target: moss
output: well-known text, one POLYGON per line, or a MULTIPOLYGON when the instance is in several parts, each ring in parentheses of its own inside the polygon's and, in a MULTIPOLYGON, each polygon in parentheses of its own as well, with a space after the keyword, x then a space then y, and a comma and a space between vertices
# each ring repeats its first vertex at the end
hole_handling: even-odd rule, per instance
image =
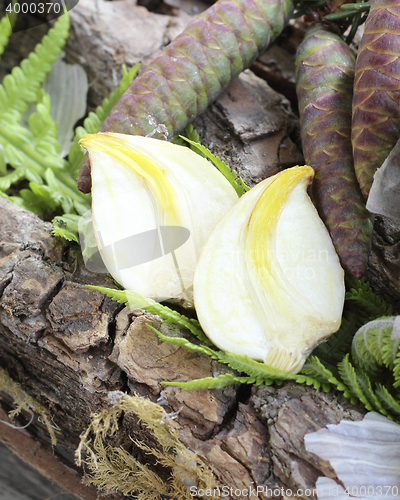
POLYGON ((192 499, 189 487, 213 490, 218 487, 211 469, 202 462, 199 456, 187 449, 179 440, 173 421, 176 414, 167 414, 163 408, 145 398, 115 392, 110 394, 112 398, 112 406, 92 415, 92 421, 87 430, 81 435, 81 440, 76 455, 78 465, 85 464, 89 470, 86 481, 106 493, 118 491, 125 495, 133 495, 139 500, 177 499, 181 500, 192 499), (147 456, 161 468, 170 472, 167 479, 160 477, 157 472, 119 446, 113 446, 107 443, 107 439, 118 431, 118 420, 123 412, 134 414, 142 425, 150 431, 158 444, 157 449, 142 440, 130 438, 133 444, 134 450, 143 456, 147 456))
POLYGON ((11 420, 23 410, 25 410, 33 416, 35 413, 39 415, 46 426, 50 436, 53 447, 57 441, 54 428, 50 421, 51 418, 48 410, 37 402, 34 398, 25 392, 21 386, 10 378, 10 377, 4 369, 0 368, 0 391, 4 391, 12 397, 16 408, 8 413, 11 420))

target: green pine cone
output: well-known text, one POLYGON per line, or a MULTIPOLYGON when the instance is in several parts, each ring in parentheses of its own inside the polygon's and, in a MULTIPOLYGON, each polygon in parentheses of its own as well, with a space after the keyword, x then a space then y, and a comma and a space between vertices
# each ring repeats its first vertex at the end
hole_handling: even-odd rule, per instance
MULTIPOLYGON (((199 16, 170 44, 161 53, 132 83, 114 107, 100 129, 103 132, 115 132, 136 135, 143 135, 168 139, 181 130, 193 120, 235 80, 280 33, 290 19, 293 9, 293 0, 220 0, 199 16)), ((77 185, 82 192, 90 191, 90 173, 87 158, 81 169, 77 185)))
POLYGON ((350 136, 351 132, 351 114, 352 92, 355 61, 347 46, 340 37, 329 32, 321 26, 310 28, 298 50, 296 61, 296 82, 300 115, 301 135, 305 162, 316 171, 311 194, 321 217, 329 231, 343 268, 356 278, 360 278, 364 273, 368 258, 370 236, 372 227, 367 210, 355 176, 350 136))
POLYGON ((365 24, 364 34, 360 45, 356 64, 354 90, 353 105, 352 138, 354 161, 356 173, 363 195, 367 198, 372 184, 374 173, 382 164, 400 137, 400 4, 398 0, 373 0, 368 18, 365 24))

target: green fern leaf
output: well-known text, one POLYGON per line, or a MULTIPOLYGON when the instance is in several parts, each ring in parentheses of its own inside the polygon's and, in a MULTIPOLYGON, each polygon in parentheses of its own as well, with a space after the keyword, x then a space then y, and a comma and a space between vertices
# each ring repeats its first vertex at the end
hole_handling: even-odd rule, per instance
POLYGON ((391 370, 394 369, 399 351, 400 339, 392 339, 391 335, 393 328, 395 317, 381 318, 369 322, 362 326, 357 332, 354 338, 352 348, 352 356, 355 364, 368 374, 371 377, 375 377, 382 371, 382 367, 385 366, 391 370))
MULTIPOLYGON (((89 198, 78 191, 75 179, 59 168, 60 164, 60 159, 57 154, 50 152, 48 138, 36 137, 37 144, 42 145, 49 154, 45 155, 37 150, 34 143, 35 137, 32 131, 25 129, 20 125, 4 125, 0 123, 0 143, 4 148, 8 162, 16 171, 0 178, 0 189, 5 190, 9 188, 12 182, 24 177, 38 185, 42 184, 49 169, 54 170, 55 185, 50 189, 52 196, 48 197, 43 190, 35 190, 39 197, 37 205, 34 203, 34 199, 24 191, 21 195, 31 207, 36 206, 36 213, 40 212, 45 210, 44 201, 50 201, 46 209, 54 210, 62 200, 69 200, 69 205, 79 206, 84 212, 90 209, 89 198)), ((44 113, 43 107, 40 112, 44 113)))
POLYGON ((0 190, 0 197, 1 197, 10 201, 14 203, 24 209, 27 209, 24 204, 24 202, 22 198, 17 196, 9 196, 0 190))
POLYGON ((209 347, 204 345, 194 344, 188 340, 182 337, 174 337, 165 335, 160 332, 152 326, 148 324, 147 326, 153 330, 157 334, 160 339, 166 343, 177 346, 186 348, 190 352, 200 354, 205 354, 209 356, 215 360, 219 360, 219 352, 215 351, 209 347))
POLYGON ((241 178, 236 175, 236 172, 232 171, 229 166, 218 157, 210 152, 207 148, 199 143, 180 135, 180 137, 191 145, 192 149, 196 150, 202 153, 202 156, 204 156, 211 160, 212 162, 217 168, 225 177, 230 183, 233 186, 239 197, 243 195, 247 191, 251 188, 245 184, 241 178))
MULTIPOLYGON (((164 335, 156 329, 150 325, 148 325, 158 336, 164 342, 184 348, 190 352, 194 353, 207 355, 213 359, 225 364, 232 368, 236 369, 237 371, 242 372, 251 377, 259 384, 264 383, 268 385, 271 384, 274 379, 279 379, 278 370, 256 362, 243 356, 239 356, 222 352, 223 351, 215 351, 207 346, 194 344, 184 338, 178 337, 171 337, 164 335), (262 365, 260 369, 252 363, 262 365), (273 375, 272 379, 267 375, 272 373, 273 375)), ((284 374, 283 373, 284 379, 291 377, 284 374)))
POLYGON ((372 410, 372 407, 367 399, 364 394, 360 386, 355 369, 349 360, 349 353, 345 357, 338 365, 339 372, 341 377, 347 388, 348 389, 344 391, 344 395, 349 398, 354 405, 359 401, 363 403, 366 408, 370 411, 372 410))
POLYGON ((3 83, 0 87, 0 121, 1 125, 19 122, 21 115, 27 108, 28 103, 36 101, 36 94, 45 79, 46 75, 51 69, 51 65, 60 53, 64 45, 68 35, 69 29, 69 14, 64 14, 59 17, 54 26, 36 47, 34 51, 26 59, 21 62, 20 67, 13 68, 11 74, 4 77, 3 83))
POLYGON ((20 190, 20 195, 24 202, 24 206, 30 211, 37 214, 46 212, 48 210, 55 210, 57 206, 52 197, 52 193, 48 186, 43 185, 39 185, 34 182, 29 182, 29 189, 24 189, 20 190))
POLYGON ((74 214, 66 214, 62 216, 57 216, 52 220, 53 228, 52 234, 55 236, 61 237, 69 241, 74 241, 80 243, 79 239, 79 235, 78 224, 79 216, 74 214))
POLYGON ((75 136, 68 155, 69 164, 69 168, 73 176, 77 176, 85 154, 83 149, 79 144, 80 139, 87 133, 93 134, 98 132, 101 125, 111 110, 130 84, 135 77, 140 66, 140 64, 135 64, 128 72, 125 65, 122 65, 122 78, 120 83, 116 89, 111 93, 109 97, 104 99, 101 106, 96 107, 96 112, 90 112, 88 117, 84 121, 83 127, 78 127, 75 132, 75 136))
POLYGON ((31 114, 28 121, 30 129, 32 133, 32 138, 30 138, 30 145, 40 154, 45 158, 49 167, 62 169, 64 167, 65 163, 58 154, 59 150, 59 145, 57 137, 57 126, 50 113, 51 104, 49 95, 41 88, 37 95, 37 99, 36 112, 31 114))
POLYGON ((189 124, 181 135, 178 134, 174 136, 171 142, 178 145, 188 147, 193 150, 202 157, 206 158, 205 154, 197 148, 188 143, 187 139, 195 143, 201 143, 200 137, 197 131, 192 124, 189 124))
POLYGON ((2 55, 9 40, 9 38, 12 32, 12 28, 11 23, 9 17, 6 15, 0 19, 0 55, 2 55))
POLYGON ((398 388, 400 387, 400 350, 397 355, 396 359, 394 363, 393 371, 394 379, 393 387, 398 388))
POLYGON ((373 390, 371 382, 366 373, 358 370, 356 370, 356 375, 358 384, 364 396, 365 400, 367 400, 369 404, 369 408, 365 405, 367 409, 372 408, 372 409, 380 412, 385 415, 387 414, 386 410, 382 406, 379 400, 373 390))
MULTIPOLYGON (((325 367, 318 357, 314 356, 309 356, 306 361, 300 373, 297 377, 306 376, 320 384, 325 392, 328 392, 333 384, 337 389, 342 391, 346 388, 340 383, 329 369, 325 367)), ((316 384, 313 384, 317 389, 316 384)))
POLYGON ((200 340, 210 346, 213 345, 203 332, 197 320, 189 318, 166 306, 156 302, 154 300, 144 297, 136 292, 124 290, 115 290, 107 288, 89 285, 87 285, 87 288, 98 290, 118 302, 127 305, 133 305, 137 307, 159 316, 167 322, 186 328, 200 340))
POLYGON ((391 418, 390 414, 397 416, 395 417, 400 417, 400 401, 398 393, 396 398, 391 394, 389 392, 387 388, 381 384, 377 384, 376 388, 375 393, 381 404, 385 408, 390 412, 389 414, 385 413, 383 414, 387 414, 388 418, 391 418))
POLYGON ((363 278, 359 280, 347 276, 346 280, 348 284, 349 290, 346 294, 346 300, 353 305, 359 316, 360 326, 372 320, 380 317, 393 315, 393 306, 387 303, 373 292, 368 282, 363 278))
POLYGON ((249 376, 254 377, 257 381, 272 380, 294 380, 296 377, 275 368, 254 360, 246 356, 220 351, 217 353, 219 361, 240 372, 246 373, 249 376))
POLYGON ((360 328, 354 336, 351 353, 355 364, 363 370, 366 370, 369 375, 376 376, 379 372, 383 363, 382 338, 382 332, 380 328, 375 328, 369 327, 370 323, 368 323, 360 328))
POLYGON ((305 384, 309 386, 313 386, 316 390, 321 388, 325 392, 329 392, 331 388, 332 387, 328 384, 321 384, 321 382, 314 378, 309 376, 303 375, 297 375, 295 380, 296 382, 301 384, 305 384))
MULTIPOLYGON (((4 151, 5 150, 0 148, 0 180, 1 178, 1 177, 6 175, 7 173, 7 164, 5 155, 4 151)), ((1 187, 0 190, 1 192, 1 187)))
POLYGON ((89 113, 89 115, 84 122, 84 127, 88 133, 94 134, 98 131, 100 126, 106 118, 111 110, 135 77, 140 67, 140 64, 135 64, 128 72, 125 63, 122 66, 122 78, 120 83, 116 89, 108 96, 110 97, 104 99, 101 106, 98 106, 95 113, 89 113))
POLYGON ((391 335, 393 328, 393 324, 383 330, 382 335, 383 345, 382 349, 383 353, 383 362, 385 366, 391 370, 394 369, 398 354, 399 353, 400 339, 392 339, 391 335))
POLYGON ((8 190, 11 185, 21 179, 25 177, 25 168, 21 167, 15 170, 4 176, 0 177, 0 192, 8 190))
MULTIPOLYGON (((25 162, 24 156, 17 146, 14 146, 11 142, 3 141, 1 135, 0 135, 0 140, 3 144, 5 153, 9 164, 16 169, 24 168, 25 162)), ((23 128, 23 127, 17 126, 9 126, 8 131, 12 136, 14 140, 15 137, 15 144, 21 143, 25 142, 25 143, 29 142, 22 138, 22 131, 18 130, 23 128)), ((0 126, 0 134, 1 134, 1 124, 0 126)))
POLYGON ((238 377, 228 373, 222 374, 217 377, 207 377, 200 379, 196 379, 186 382, 167 381, 160 382, 164 385, 169 386, 174 386, 189 390, 190 389, 209 389, 222 388, 230 385, 243 384, 252 384, 257 381, 251 377, 238 377))

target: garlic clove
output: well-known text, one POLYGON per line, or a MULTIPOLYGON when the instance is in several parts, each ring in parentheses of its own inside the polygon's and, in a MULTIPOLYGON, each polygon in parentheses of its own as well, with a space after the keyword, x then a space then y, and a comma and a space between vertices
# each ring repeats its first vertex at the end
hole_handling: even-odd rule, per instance
POLYGON ((199 320, 205 332, 215 345, 224 351, 248 356, 288 373, 295 373, 300 370, 313 347, 338 329, 340 325, 345 293, 344 274, 329 235, 307 193, 307 188, 315 174, 309 166, 290 168, 261 182, 244 195, 229 211, 214 229, 200 257, 194 280, 194 301, 199 320))
POLYGON ((133 290, 142 295, 158 300, 169 298, 181 298, 192 303, 191 290, 198 257, 209 235, 217 223, 238 198, 234 189, 221 173, 206 160, 188 148, 151 138, 110 133, 103 134, 85 135, 81 141, 82 146, 88 151, 92 170, 92 213, 94 233, 101 256, 109 272, 124 288, 133 290))

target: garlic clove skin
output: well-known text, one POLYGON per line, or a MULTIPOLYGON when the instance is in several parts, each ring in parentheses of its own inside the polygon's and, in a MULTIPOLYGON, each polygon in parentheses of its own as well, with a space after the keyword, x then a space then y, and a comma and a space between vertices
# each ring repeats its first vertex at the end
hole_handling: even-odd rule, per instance
POLYGON ((212 164, 188 148, 151 138, 110 133, 85 135, 80 144, 88 151, 92 170, 92 213, 94 233, 101 256, 109 272, 124 288, 133 290, 142 295, 160 301, 170 297, 185 300, 187 305, 193 305, 192 292, 193 277, 200 253, 209 235, 217 223, 238 198, 234 188, 212 164))
POLYGON ((331 479, 324 477, 319 477, 316 484, 318 500, 326 500, 334 498, 356 498, 360 500, 379 500, 384 490, 386 500, 394 500, 398 498, 400 483, 400 425, 375 412, 368 412, 361 421, 341 420, 337 425, 329 423, 326 427, 305 435, 304 439, 306 450, 315 454, 321 458, 328 461, 336 474, 340 484, 331 479))
POLYGON ((199 260, 194 280, 194 301, 199 320, 206 334, 215 345, 224 351, 247 356, 288 373, 295 373, 300 370, 313 347, 340 328, 345 292, 343 271, 329 235, 307 193, 307 187, 311 183, 314 172, 309 166, 290 168, 261 182, 240 198, 215 228, 208 241, 199 260))

